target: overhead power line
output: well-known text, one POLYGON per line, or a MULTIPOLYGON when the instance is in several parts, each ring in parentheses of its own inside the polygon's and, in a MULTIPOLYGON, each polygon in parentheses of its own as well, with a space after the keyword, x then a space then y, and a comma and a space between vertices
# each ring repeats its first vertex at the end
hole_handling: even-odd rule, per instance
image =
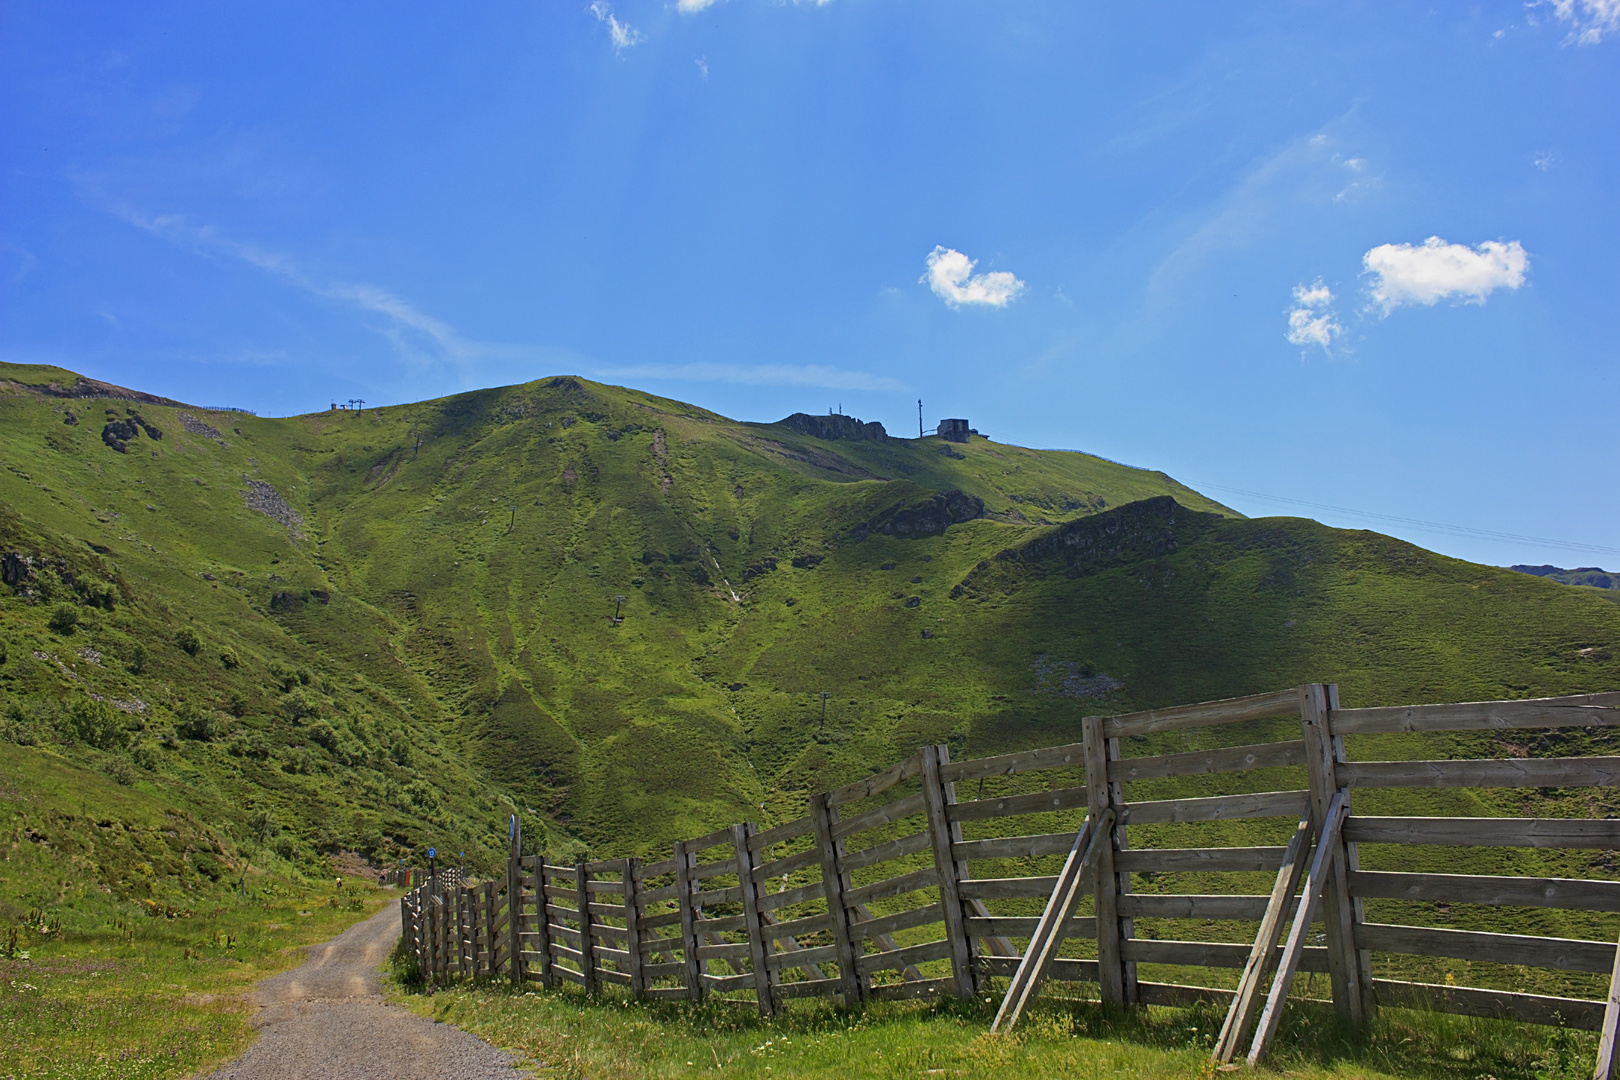
POLYGON ((1620 555, 1620 548, 1489 530, 1472 527, 1372 512, 1289 498, 1218 484, 1187 481, 1188 485, 1196 489, 1210 489, 1238 494, 1286 505, 1299 506, 1345 514, 1360 518, 1408 525, 1462 535, 1524 543, 1533 543, 1572 551, 1616 555, 1620 555))

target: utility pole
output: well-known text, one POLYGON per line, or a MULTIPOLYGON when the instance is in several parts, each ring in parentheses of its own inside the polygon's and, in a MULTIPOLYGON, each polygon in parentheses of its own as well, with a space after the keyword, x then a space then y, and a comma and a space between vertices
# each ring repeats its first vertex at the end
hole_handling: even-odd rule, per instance
POLYGON ((822 706, 821 710, 820 723, 818 727, 818 733, 824 731, 825 720, 826 716, 826 708, 827 702, 830 697, 830 693, 824 691, 819 694, 822 706))
POLYGON ((514 504, 509 507, 512 513, 512 515, 507 532, 510 533, 515 526, 515 514, 518 506, 514 504))
POLYGON ((919 439, 923 438, 923 403, 922 399, 918 399, 919 435, 919 439))
POLYGON ((622 595, 616 595, 614 598, 616 606, 614 615, 612 621, 614 625, 618 625, 622 623, 622 617, 620 613, 622 607, 622 603, 628 598, 622 595))

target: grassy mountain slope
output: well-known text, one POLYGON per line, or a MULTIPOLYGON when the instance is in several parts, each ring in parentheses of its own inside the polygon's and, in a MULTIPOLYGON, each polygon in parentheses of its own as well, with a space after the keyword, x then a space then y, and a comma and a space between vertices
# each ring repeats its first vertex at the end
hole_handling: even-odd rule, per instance
POLYGON ((1374 533, 1334 530, 1300 519, 1244 520, 1162 475, 1078 454, 939 440, 827 441, 775 425, 747 424, 646 394, 565 377, 386 409, 269 419, 141 401, 77 397, 71 372, 0 365, 0 551, 28 556, 27 574, 0 595, 8 731, 157 792, 176 785, 214 798, 225 834, 246 838, 255 807, 276 816, 289 860, 344 846, 388 856, 433 842, 488 858, 511 800, 560 826, 548 842, 615 851, 650 850, 724 822, 791 812, 801 791, 877 768, 924 741, 949 741, 958 756, 1075 738, 1080 716, 1336 679, 1348 704, 1540 694, 1620 686, 1620 608, 1587 590, 1446 558, 1374 533), (64 604, 79 618, 71 633, 48 624, 64 604), (198 637, 194 655, 179 646, 187 627, 198 637))

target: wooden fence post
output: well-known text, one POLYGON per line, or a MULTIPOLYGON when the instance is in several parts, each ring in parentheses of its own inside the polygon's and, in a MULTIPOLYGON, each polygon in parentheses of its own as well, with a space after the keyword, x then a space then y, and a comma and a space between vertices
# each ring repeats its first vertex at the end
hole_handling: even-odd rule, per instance
MULTIPOLYGON (((1356 954, 1352 928, 1353 908, 1348 894, 1345 850, 1341 839, 1334 838, 1324 882, 1322 914, 1325 923, 1331 986, 1335 1009, 1341 1019, 1358 1028, 1365 1024, 1359 960, 1356 954)), ((1323 684, 1307 684, 1299 687, 1300 710, 1314 826, 1321 843, 1329 842, 1322 826, 1338 789, 1326 688, 1323 684)), ((1344 791, 1347 808, 1350 791, 1344 791)))
POLYGON ((598 991, 595 955, 591 931, 593 919, 590 910, 590 895, 588 887, 591 877, 585 861, 581 860, 576 864, 576 880, 581 959, 580 964, 584 979, 584 990, 587 995, 595 995, 598 991))
POLYGON ((829 805, 826 793, 817 793, 810 796, 809 807, 822 873, 822 887, 832 925, 838 967, 845 1008, 857 1008, 864 998, 864 979, 860 973, 850 927, 849 913, 845 903, 843 874, 839 866, 842 846, 832 835, 834 809, 829 805))
POLYGON ((676 841, 674 845, 674 858, 681 931, 681 943, 689 999, 701 1001, 705 993, 702 978, 704 965, 699 961, 697 951, 699 940, 695 925, 696 915, 693 894, 698 883, 691 873, 695 863, 695 854, 688 851, 686 841, 676 841))
POLYGON ((644 997, 646 979, 642 969, 643 961, 641 948, 642 938, 639 920, 640 866, 640 858, 631 857, 624 860, 624 868, 622 878, 624 888, 626 947, 628 955, 628 973, 632 998, 638 1001, 644 997))
MULTIPOLYGON (((1124 962, 1121 953, 1121 929, 1118 914, 1118 875, 1115 870, 1112 841, 1101 845, 1097 862, 1096 881, 1096 927, 1098 947, 1100 997, 1105 1005, 1117 1008, 1127 1004, 1124 962)), ((1111 808, 1112 795, 1107 776, 1108 751, 1101 716, 1083 717, 1083 738, 1088 796, 1088 812, 1095 821, 1101 821, 1105 812, 1111 808)))
POLYGON ((977 986, 973 947, 968 935, 959 883, 968 877, 966 864, 953 858, 952 844, 961 840, 961 823, 950 821, 947 808, 955 802, 954 785, 942 780, 941 767, 949 762, 949 746, 941 744, 924 747, 922 751, 924 804, 936 871, 939 877, 939 891, 945 931, 950 950, 954 991, 957 997, 968 1001, 976 996, 977 986))
MULTIPOLYGON (((1117 815, 1108 837, 1111 851, 1116 852, 1128 849, 1128 822, 1123 821, 1126 803, 1122 782, 1110 781, 1108 788, 1110 803, 1117 815)), ((1122 965, 1122 982, 1125 1001, 1132 1005, 1140 1004, 1140 996, 1136 960, 1123 960, 1122 965)), ((1134 920, 1128 916, 1120 916, 1119 921, 1122 954, 1123 944, 1134 936, 1134 920)), ((1116 873, 1116 897, 1131 893, 1130 873, 1116 873)), ((1120 759, 1120 739, 1109 738, 1105 741, 1107 762, 1114 762, 1120 759)))
POLYGON ((486 925, 485 938, 487 954, 485 973, 488 978, 493 979, 499 974, 498 953, 498 946, 500 939, 497 929, 498 899, 499 893, 496 881, 492 879, 484 884, 485 904, 485 921, 486 925))
POLYGON ((525 977, 525 965, 522 955, 522 912, 521 821, 514 813, 509 834, 510 845, 506 872, 508 970, 511 982, 516 986, 521 986, 525 977))
MULTIPOLYGON (((1355 950, 1364 1019, 1369 1022, 1376 1015, 1377 1009, 1371 966, 1371 951, 1362 949, 1355 950)), ((1337 684, 1327 684, 1326 691, 1328 731, 1331 735, 1333 755, 1335 766, 1348 762, 1343 735, 1332 732, 1332 714, 1340 708, 1337 684)), ((1359 896, 1351 899, 1352 936, 1355 926, 1366 922, 1365 900, 1359 896)), ((1348 870, 1353 873, 1360 870, 1358 846, 1355 842, 1344 842, 1348 870)))
POLYGON ((742 823, 732 826, 732 840, 738 868, 738 875, 758 1006, 761 1015, 767 1017, 773 1015, 774 1007, 772 989, 774 972, 766 965, 770 950, 763 933, 764 928, 758 904, 758 884, 754 878, 754 871, 760 862, 750 848, 750 840, 755 830, 751 823, 742 823))
POLYGON ((542 849, 535 857, 534 871, 532 880, 537 909, 536 922, 536 950, 540 954, 539 981, 544 989, 555 989, 556 978, 553 972, 553 957, 551 949, 550 917, 547 909, 545 861, 545 854, 542 849))

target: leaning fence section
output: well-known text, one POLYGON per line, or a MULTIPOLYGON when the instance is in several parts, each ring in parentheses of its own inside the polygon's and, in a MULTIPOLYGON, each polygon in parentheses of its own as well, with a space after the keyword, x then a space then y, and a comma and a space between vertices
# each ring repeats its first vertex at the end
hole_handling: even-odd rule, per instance
POLYGON ((1312 684, 1285 691, 1126 715, 1084 717, 1081 742, 952 763, 947 746, 929 746, 863 780, 808 797, 805 816, 765 829, 743 822, 676 844, 664 860, 623 858, 559 865, 521 854, 517 831, 504 877, 473 884, 440 873, 401 898, 405 946, 427 980, 505 978, 594 992, 616 985, 638 1000, 718 998, 752 1004, 767 1016, 795 997, 832 997, 853 1008, 868 1000, 981 995, 1018 969, 1083 822, 1104 823, 1084 897, 1045 933, 1039 978, 1075 984, 1113 1006, 1210 1003, 1229 1009, 1221 1044, 1229 1060, 1253 1030, 1258 1054, 1288 995, 1329 998, 1344 1020, 1360 1025, 1381 1005, 1412 1006, 1601 1030, 1612 1048, 1620 1011, 1616 934, 1620 931, 1620 886, 1590 854, 1620 849, 1620 822, 1609 816, 1620 756, 1539 757, 1510 739, 1504 756, 1455 757, 1468 740, 1502 749, 1505 733, 1589 729, 1620 727, 1620 692, 1523 701, 1344 709, 1334 685, 1312 684), (1466 813, 1491 804, 1480 792, 1503 788, 1556 789, 1583 817, 1494 817, 1466 813), (1587 936, 1509 933, 1481 926, 1500 908, 1559 914, 1587 936), (1508 987, 1524 967, 1570 972, 1569 993, 1535 994, 1508 987), (1411 977, 1456 959, 1503 985, 1474 987, 1411 977))

